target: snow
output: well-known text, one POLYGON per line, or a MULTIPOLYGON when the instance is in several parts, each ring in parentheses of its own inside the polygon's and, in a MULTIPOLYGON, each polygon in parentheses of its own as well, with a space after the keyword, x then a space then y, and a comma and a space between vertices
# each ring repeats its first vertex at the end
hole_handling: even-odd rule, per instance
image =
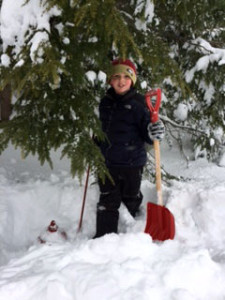
POLYGON ((225 167, 225 153, 223 153, 220 158, 219 163, 218 161, 219 166, 224 167, 225 167))
POLYGON ((162 166, 174 175, 187 178, 186 182, 171 180, 169 186, 163 185, 163 198, 166 205, 175 217, 176 227, 175 239, 162 242, 153 242, 150 236, 144 233, 146 218, 146 203, 149 201, 156 202, 155 186, 147 178, 143 178, 142 189, 144 200, 141 215, 134 220, 123 205, 120 209, 119 234, 110 234, 98 239, 91 239, 95 232, 95 211, 99 193, 94 176, 90 177, 81 232, 77 232, 84 189, 85 175, 82 183, 69 175, 69 161, 59 161, 60 154, 53 151, 54 170, 50 169, 48 165, 40 166, 36 158, 32 157, 22 160, 19 152, 10 146, 0 157, 0 300, 43 300, 87 300, 91 299, 130 300, 162 300, 166 299, 177 300, 195 299, 200 300, 221 300, 225 298, 225 252, 224 248, 225 238, 225 204, 224 200, 225 188, 224 184, 225 174, 224 169, 208 162, 204 158, 189 161, 189 169, 176 148, 171 149, 165 144, 161 145, 162 166), (59 225, 60 232, 46 234, 46 229, 52 219, 59 225), (42 237, 48 241, 43 244, 38 242, 37 237, 42 237), (68 237, 66 241, 59 233, 65 231, 68 237))
POLYGON ((10 64, 10 57, 6 54, 2 54, 1 57, 1 64, 6 67, 8 67, 10 64))
POLYGON ((210 107, 213 97, 214 99, 215 92, 216 92, 214 87, 212 83, 211 82, 208 84, 203 80, 201 80, 200 84, 199 82, 199 87, 204 93, 204 99, 208 107, 209 105, 210 107))
POLYGON ((101 85, 105 85, 107 80, 107 76, 105 72, 101 71, 99 71, 98 76, 98 80, 103 84, 101 85))
POLYGON ((147 89, 147 82, 146 81, 142 81, 140 84, 142 89, 147 89))
POLYGON ((90 70, 87 72, 85 73, 87 74, 85 74, 89 82, 90 81, 92 84, 93 86, 94 84, 94 83, 97 77, 97 75, 94 71, 90 70))
POLYGON ((93 86, 94 86, 94 85, 97 79, 100 83, 102 87, 103 86, 104 87, 106 83, 107 77, 106 73, 102 72, 104 71, 99 71, 97 75, 95 71, 90 70, 85 74, 87 79, 89 80, 87 81, 90 81, 93 86))
POLYGON ((149 0, 146 1, 146 4, 144 1, 140 0, 138 0, 136 6, 136 8, 134 14, 136 15, 140 13, 144 10, 145 21, 148 23, 151 23, 153 19, 154 15, 154 5, 153 1, 149 0))
POLYGON ((60 11, 57 7, 53 7, 48 11, 46 11, 46 8, 42 1, 33 0, 27 1, 24 6, 25 0, 19 0, 15 1, 13 0, 3 0, 0 13, 1 26, 0 27, 0 33, 3 44, 3 51, 6 51, 8 46, 15 46, 14 52, 17 56, 21 50, 21 48, 24 44, 26 39, 28 41, 31 33, 30 30, 31 27, 37 29, 37 31, 30 42, 31 46, 31 51, 30 56, 34 62, 34 52, 38 47, 42 43, 48 41, 48 34, 46 33, 50 31, 50 25, 49 23, 50 17, 60 15, 60 11))
POLYGON ((187 105, 183 103, 179 103, 177 107, 174 111, 174 116, 177 120, 184 121, 187 119, 188 115, 188 107, 187 105))
POLYGON ((146 31, 147 29, 147 24, 152 22, 153 21, 154 13, 154 4, 152 0, 147 0, 146 2, 141 0, 138 0, 136 6, 136 8, 134 14, 135 16, 139 14, 144 10, 144 16, 145 20, 140 20, 142 19, 137 18, 135 22, 135 25, 138 30, 141 30, 146 31))
MULTIPOLYGON (((188 83, 192 81, 196 72, 201 71, 204 73, 206 72, 210 64, 217 62, 219 66, 223 65, 225 61, 225 49, 217 48, 212 47, 209 42, 201 38, 196 38, 198 39, 192 41, 193 45, 195 44, 196 46, 199 45, 198 49, 199 50, 197 51, 204 55, 200 58, 198 60, 193 68, 187 71, 186 70, 185 76, 186 80, 188 83)), ((189 48, 190 50, 194 47, 185 45, 184 48, 189 48)))

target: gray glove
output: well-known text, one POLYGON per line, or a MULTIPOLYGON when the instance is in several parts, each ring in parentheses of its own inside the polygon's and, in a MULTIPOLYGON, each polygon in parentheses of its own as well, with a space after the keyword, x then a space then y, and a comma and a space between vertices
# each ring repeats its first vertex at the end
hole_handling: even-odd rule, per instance
POLYGON ((162 121, 160 120, 154 123, 149 123, 148 128, 148 133, 151 140, 157 140, 161 141, 163 138, 165 134, 165 127, 162 121))

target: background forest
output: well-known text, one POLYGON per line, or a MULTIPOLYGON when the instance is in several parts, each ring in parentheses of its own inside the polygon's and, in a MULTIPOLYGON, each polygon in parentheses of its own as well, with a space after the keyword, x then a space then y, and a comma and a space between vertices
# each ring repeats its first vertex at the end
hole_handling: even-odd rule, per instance
POLYGON ((50 150, 61 148, 63 156, 67 156, 71 162, 71 173, 81 175, 88 164, 102 176, 105 172, 103 158, 91 138, 93 134, 103 139, 97 113, 98 102, 106 88, 106 74, 111 60, 117 57, 129 58, 135 61, 138 71, 138 79, 137 88, 144 94, 148 89, 159 87, 163 92, 163 99, 160 117, 164 120, 167 131, 166 139, 171 147, 176 142, 185 156, 185 145, 183 145, 183 137, 189 135, 192 142, 193 158, 204 156, 217 163, 223 153, 225 128, 224 114, 225 110, 225 11, 224 0, 185 0, 159 1, 141 0, 118 1, 110 0, 46 0, 17 0, 17 5, 12 0, 2 0, 0 20, 1 47, 0 83, 2 91, 10 84, 12 96, 13 111, 9 122, 0 122, 0 153, 5 150, 9 142, 21 149, 24 158, 30 153, 37 154, 41 163, 47 161, 51 164, 50 150), (9 12, 10 3, 12 3, 12 8, 9 12))

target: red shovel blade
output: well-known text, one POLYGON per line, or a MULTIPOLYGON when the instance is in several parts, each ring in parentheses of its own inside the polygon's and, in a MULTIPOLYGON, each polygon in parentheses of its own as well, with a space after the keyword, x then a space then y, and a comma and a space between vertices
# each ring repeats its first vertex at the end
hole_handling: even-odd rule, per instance
POLYGON ((175 224, 174 217, 172 214, 166 207, 152 203, 148 202, 147 205, 147 220, 145 229, 145 233, 146 233, 150 234, 153 240, 164 241, 168 239, 174 239, 175 233, 175 224))

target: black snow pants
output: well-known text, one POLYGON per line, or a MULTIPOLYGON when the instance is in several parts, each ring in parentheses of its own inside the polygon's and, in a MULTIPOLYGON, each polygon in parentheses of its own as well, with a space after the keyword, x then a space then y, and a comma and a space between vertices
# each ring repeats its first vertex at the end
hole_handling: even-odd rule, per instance
POLYGON ((104 184, 100 179, 98 180, 100 191, 100 198, 97 207, 96 233, 95 237, 99 237, 105 234, 110 233, 117 233, 119 214, 118 210, 122 201, 132 216, 134 217, 138 211, 142 201, 143 196, 140 190, 143 168, 144 167, 134 167, 130 168, 122 167, 114 167, 109 169, 110 173, 114 182, 113 182, 108 178, 106 178, 104 184))

